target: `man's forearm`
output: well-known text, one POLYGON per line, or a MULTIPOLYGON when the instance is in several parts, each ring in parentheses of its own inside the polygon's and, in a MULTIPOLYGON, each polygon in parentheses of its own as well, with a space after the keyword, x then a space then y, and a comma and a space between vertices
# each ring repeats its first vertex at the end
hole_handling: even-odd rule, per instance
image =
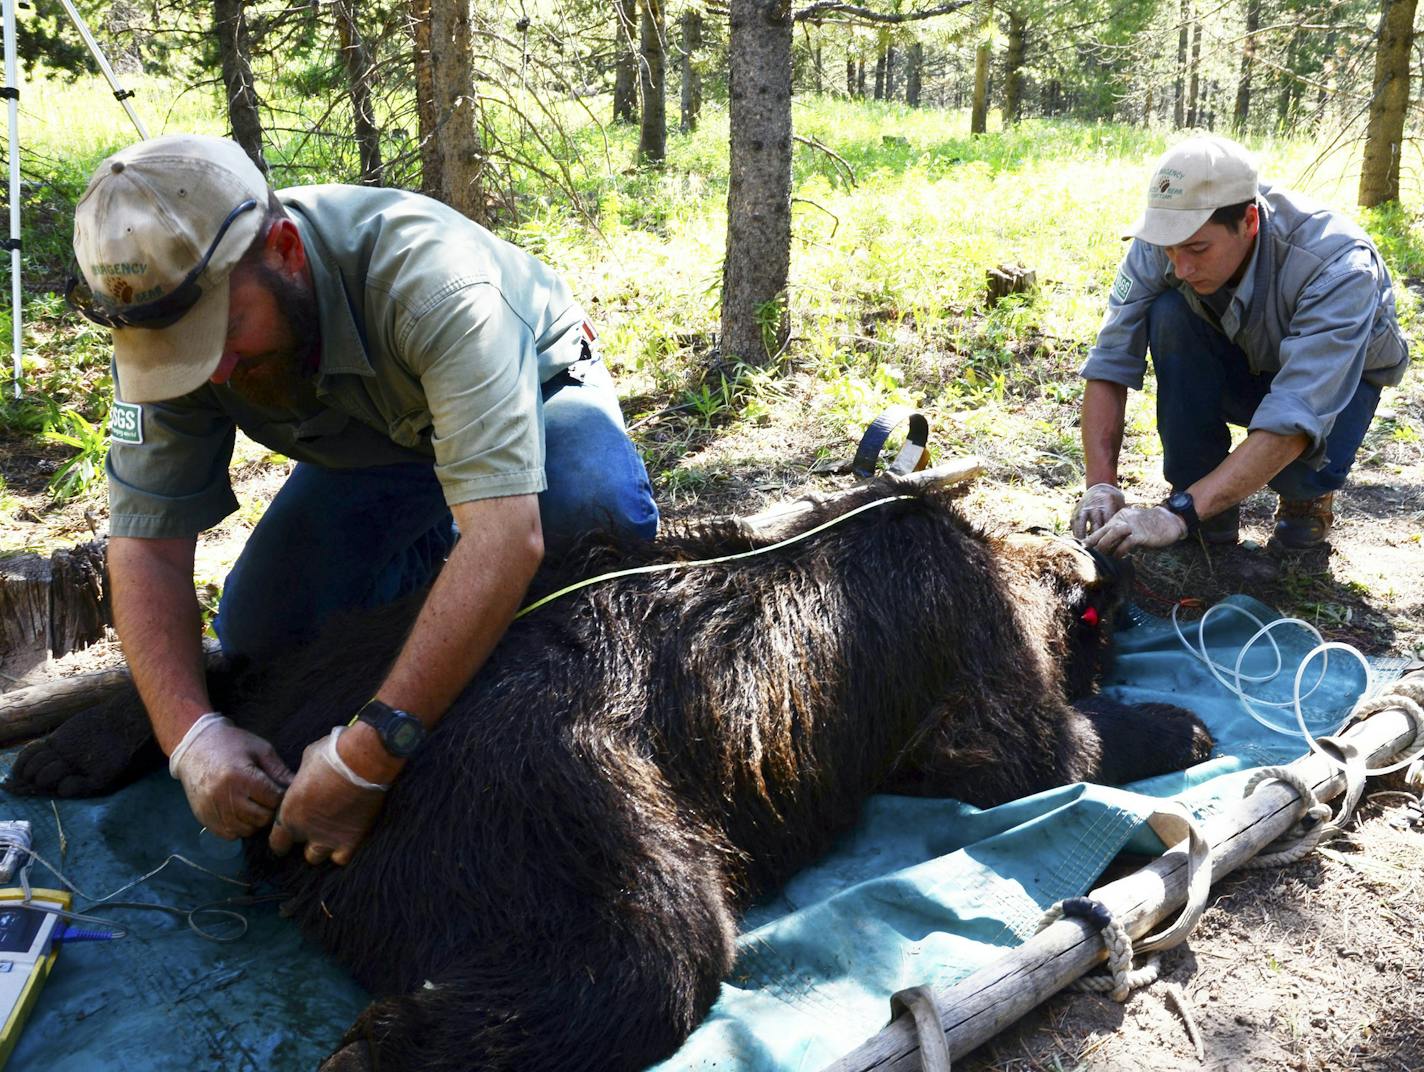
POLYGON ((195 539, 157 540, 117 537, 111 539, 108 554, 115 624, 126 659, 151 719, 157 741, 165 754, 170 753, 196 719, 211 709, 203 665, 199 606, 194 593, 192 569, 195 539))
POLYGON ((1087 487, 1102 483, 1116 485, 1118 480, 1118 466, 1124 428, 1127 386, 1104 380, 1088 380, 1085 385, 1081 413, 1081 429, 1087 487))
MULTIPOLYGON (((542 540, 536 496, 530 495, 460 504, 454 510, 462 535, 429 594, 407 640, 376 695, 381 701, 410 712, 431 728, 498 644, 521 602, 542 557, 542 540)), ((350 765, 371 781, 389 782, 404 764, 386 754, 372 729, 360 724, 343 738, 341 752, 350 765)))
POLYGON ((1213 471, 1194 483, 1187 489, 1193 497, 1197 515, 1203 519, 1211 517, 1235 505, 1263 487, 1288 464, 1298 458, 1309 445, 1309 437, 1300 433, 1287 436, 1262 430, 1249 432, 1246 439, 1213 471))

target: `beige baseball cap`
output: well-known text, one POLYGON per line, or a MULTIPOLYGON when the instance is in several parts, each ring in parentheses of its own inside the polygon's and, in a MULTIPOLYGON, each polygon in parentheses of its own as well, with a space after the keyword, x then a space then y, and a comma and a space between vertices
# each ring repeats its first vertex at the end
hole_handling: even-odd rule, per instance
POLYGON ((224 348, 229 304, 228 275, 258 234, 268 205, 268 185, 262 173, 235 141, 211 136, 177 135, 142 141, 103 160, 76 208, 73 244, 78 265, 94 297, 93 306, 120 321, 111 327, 120 388, 124 401, 145 402, 177 397, 196 389, 215 372, 224 348), (165 326, 135 326, 122 320, 130 311, 140 324, 184 283, 210 252, 210 259, 194 281, 201 292, 194 303, 173 320, 172 302, 167 315, 151 318, 165 326), (248 200, 257 202, 253 208, 233 213, 248 200))
POLYGON ((1123 239, 1136 238, 1155 246, 1172 246, 1183 242, 1205 224, 1215 209, 1254 200, 1258 192, 1258 176, 1254 162, 1243 146, 1226 138, 1206 135, 1188 138, 1167 151, 1156 164, 1149 184, 1147 208, 1123 239))

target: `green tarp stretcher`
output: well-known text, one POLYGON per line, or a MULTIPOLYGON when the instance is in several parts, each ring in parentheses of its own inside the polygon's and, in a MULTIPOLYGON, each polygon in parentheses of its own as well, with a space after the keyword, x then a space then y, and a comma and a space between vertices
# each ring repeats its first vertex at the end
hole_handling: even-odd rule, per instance
MULTIPOLYGON (((776 898, 747 913, 735 969, 707 1020, 659 1071, 785 1072, 820 1069, 877 1032, 887 1021, 890 993, 908 986, 953 984, 1031 936, 1044 909, 1059 899, 1085 893, 1120 850, 1159 855, 1164 848, 1143 821, 1160 797, 1175 796, 1203 816, 1239 800, 1248 768, 1290 761, 1305 751, 1302 740, 1262 727, 1183 645, 1170 623, 1138 615, 1138 624, 1119 633, 1119 657, 1105 691, 1127 700, 1165 700, 1189 706, 1208 723, 1218 743, 1213 759, 1191 770, 1117 788, 1074 784, 983 811, 957 801, 878 796, 867 802, 860 824, 824 860, 794 878, 776 898)), ((222 945, 204 939, 176 916, 123 909, 105 913, 130 931, 124 940, 65 945, 8 1068, 52 1072, 190 1072, 193 1068, 259 1072, 315 1069, 368 999, 269 902, 241 908, 251 923, 242 939, 222 945)), ((234 846, 199 835, 177 784, 162 772, 103 800, 50 802, 7 797, 1 818, 30 819, 37 849, 89 894, 108 894, 180 853, 214 871, 236 876, 242 864, 234 846)), ((1366 687, 1358 661, 1334 656, 1307 669, 1307 687, 1324 676, 1306 703, 1316 734, 1339 721, 1366 687)), ((192 907, 243 894, 238 888, 176 863, 121 898, 192 907)), ((1224 613, 1208 621, 1207 642, 1215 662, 1229 666, 1258 627, 1242 613, 1224 613)), ((1277 633, 1285 668, 1271 684, 1251 684, 1252 695, 1287 698, 1296 665, 1314 642, 1291 628, 1277 633)), ((1270 646, 1257 644, 1242 671, 1258 678, 1275 667, 1270 646)), ((1231 604, 1269 622, 1276 616, 1259 603, 1237 596, 1231 604)), ((30 877, 36 887, 60 884, 38 864, 30 877)), ((231 925, 209 914, 198 921, 215 932, 231 925)))

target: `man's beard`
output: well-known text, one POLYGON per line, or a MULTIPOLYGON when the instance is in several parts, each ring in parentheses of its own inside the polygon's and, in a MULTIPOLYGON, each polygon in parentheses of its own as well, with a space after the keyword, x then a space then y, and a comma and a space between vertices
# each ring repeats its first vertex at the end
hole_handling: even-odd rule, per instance
POLYGON ((263 264, 258 264, 252 269, 270 293, 285 324, 287 337, 281 346, 242 362, 233 372, 228 382, 230 387, 247 401, 262 407, 303 412, 310 410, 316 403, 314 351, 319 339, 319 317, 314 297, 308 289, 263 264))

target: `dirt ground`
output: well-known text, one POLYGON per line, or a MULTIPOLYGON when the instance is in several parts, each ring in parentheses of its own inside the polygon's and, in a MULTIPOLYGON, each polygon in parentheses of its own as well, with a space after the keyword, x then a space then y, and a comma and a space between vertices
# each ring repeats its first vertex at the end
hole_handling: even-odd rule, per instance
MULTIPOLYGON (((1011 1030, 955 1065, 981 1072, 1069 1072, 1191 1069, 1327 1072, 1351 1069, 1424 1071, 1424 828, 1415 793, 1376 784, 1347 836, 1290 868, 1233 874, 1216 885, 1207 913, 1189 943, 1164 957, 1163 980, 1180 985, 1202 1041, 1204 1060, 1198 1061, 1182 1018, 1165 1002, 1161 983, 1119 1005, 1106 997, 1068 992, 1056 996, 1011 1030)), ((1187 545, 1140 557, 1137 601, 1159 615, 1182 598, 1188 618, 1228 594, 1244 592, 1315 623, 1329 639, 1350 641, 1370 655, 1424 656, 1424 573, 1420 539, 1424 523, 1424 451, 1415 435, 1380 435, 1337 503, 1338 523, 1326 548, 1304 555, 1286 556, 1268 547, 1273 497, 1263 492, 1246 503, 1241 545, 1213 550, 1187 545)), ((823 475, 823 459, 844 446, 822 441, 809 385, 785 401, 802 416, 747 433, 701 434, 671 418, 647 421, 636 432, 651 459, 664 511, 672 520, 726 512, 750 513, 774 501, 849 479, 823 475)), ((61 508, 49 503, 43 484, 62 460, 62 452, 0 439, 0 472, 8 500, 0 525, 0 551, 45 550, 87 539, 105 523, 102 495, 61 508)), ((985 473, 962 499, 967 512, 988 527, 1063 526, 1077 490, 1071 480, 1031 474, 997 456, 991 443, 985 473)), ((239 451, 234 483, 243 508, 200 543, 198 576, 219 580, 287 469, 250 445, 239 451)), ((56 663, 31 667, 0 666, 0 688, 112 664, 121 656, 107 641, 56 663)), ((1424 391, 1394 395, 1393 427, 1424 428, 1424 391)), ((1146 478, 1129 492, 1138 500, 1156 501, 1166 489, 1146 478)))

